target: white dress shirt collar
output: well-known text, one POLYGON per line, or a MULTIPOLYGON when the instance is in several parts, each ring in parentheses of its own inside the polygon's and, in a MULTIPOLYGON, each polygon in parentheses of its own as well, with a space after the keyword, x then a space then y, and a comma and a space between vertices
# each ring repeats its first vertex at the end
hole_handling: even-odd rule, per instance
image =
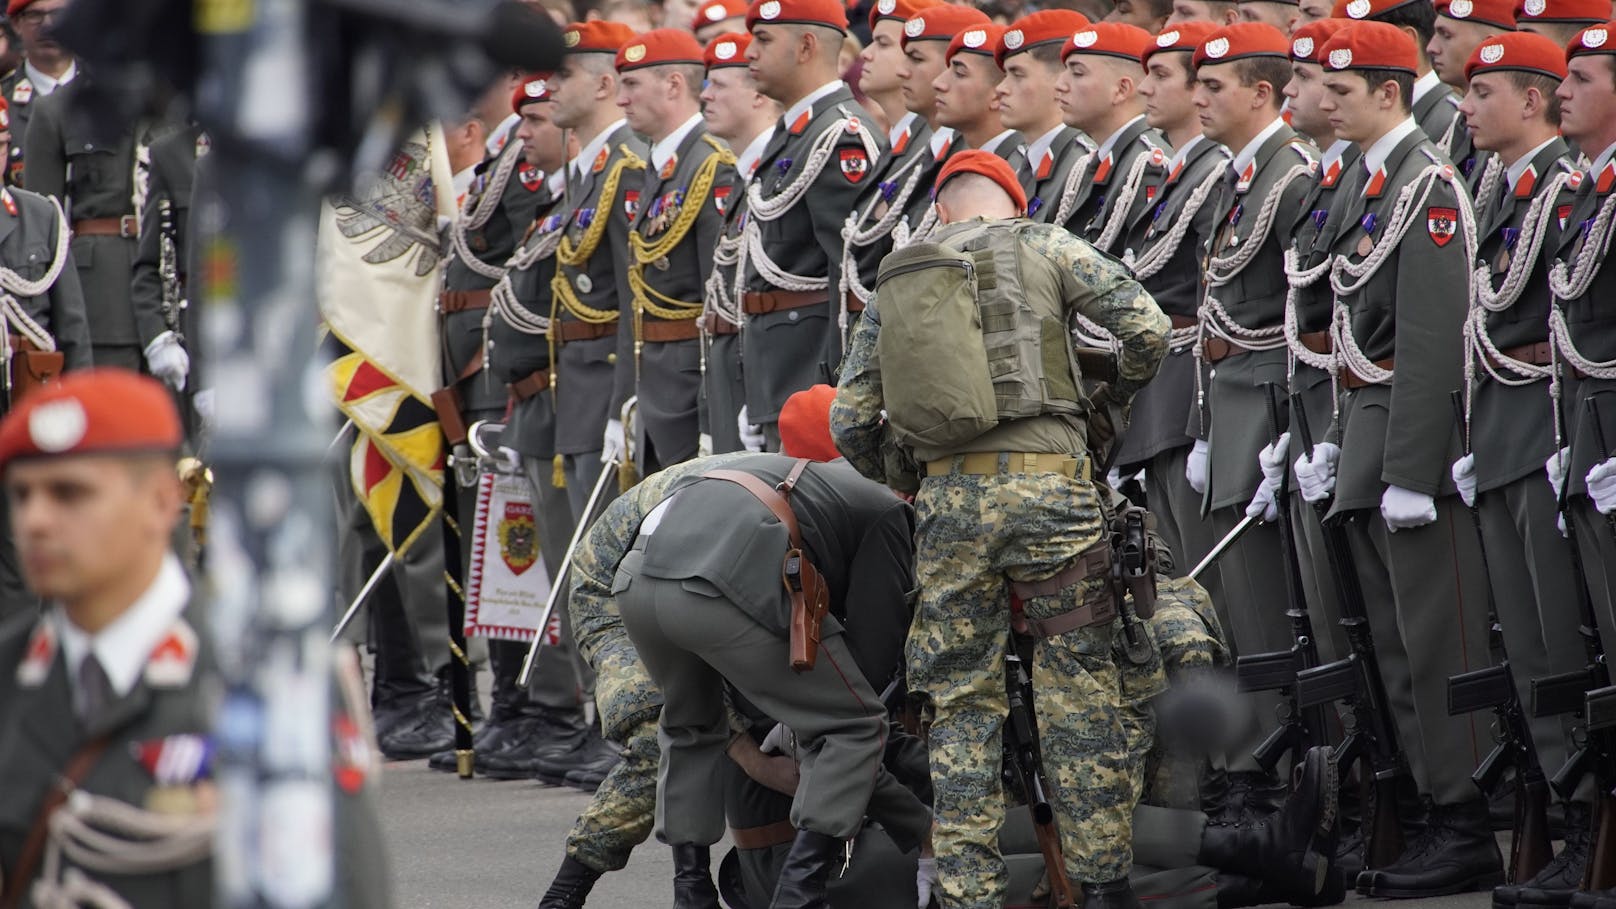
POLYGON ((74 625, 59 606, 52 610, 60 638, 68 676, 76 690, 79 668, 87 654, 93 651, 107 676, 113 691, 120 698, 128 695, 139 679, 152 652, 183 613, 190 599, 191 585, 177 557, 169 552, 150 586, 129 608, 96 634, 91 635, 74 625))

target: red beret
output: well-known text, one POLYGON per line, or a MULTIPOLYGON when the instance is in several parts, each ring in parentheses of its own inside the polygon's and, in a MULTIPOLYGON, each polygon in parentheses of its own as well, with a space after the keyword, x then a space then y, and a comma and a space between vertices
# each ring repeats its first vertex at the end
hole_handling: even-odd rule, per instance
POLYGON ((1344 18, 1356 20, 1374 19, 1401 7, 1417 3, 1429 2, 1426 0, 1335 0, 1331 14, 1331 18, 1344 18))
POLYGON ((985 13, 974 7, 944 3, 920 11, 905 23, 901 45, 906 48, 912 41, 931 40, 950 41, 960 32, 970 27, 986 24, 991 21, 985 13))
POLYGON ((632 28, 623 24, 598 19, 585 22, 569 24, 563 32, 563 42, 567 53, 578 53, 591 52, 615 54, 637 34, 632 28))
POLYGON ((818 462, 828 462, 841 457, 832 438, 829 421, 831 406, 836 394, 835 387, 820 383, 793 394, 786 399, 779 414, 778 425, 782 453, 790 457, 803 458, 818 462))
POLYGON ((1062 45, 1072 34, 1090 24, 1088 18, 1078 11, 1061 9, 1051 9, 1035 12, 1014 21, 1004 33, 995 52, 996 61, 1002 69, 1009 57, 1036 47, 1051 44, 1062 45))
POLYGON ((869 15, 869 25, 873 29, 876 23, 884 19, 890 19, 902 22, 911 18, 921 11, 941 4, 946 0, 880 0, 871 7, 869 15))
POLYGON ((993 58, 1000 41, 1008 26, 989 22, 985 24, 967 27, 953 37, 945 54, 945 62, 951 62, 958 53, 978 54, 993 58))
POLYGON ((950 156, 937 178, 935 184, 935 190, 940 193, 946 184, 952 177, 965 173, 975 174, 989 178, 999 185, 1009 195, 1019 211, 1024 212, 1027 206, 1026 194, 1018 178, 1007 162, 997 154, 979 149, 959 152, 950 156))
POLYGON ((692 21, 691 30, 695 31, 706 26, 731 18, 744 18, 748 4, 743 0, 705 0, 697 8, 692 21))
POLYGON ((1337 32, 1353 23, 1350 19, 1328 18, 1309 22, 1299 26, 1292 34, 1290 40, 1290 55, 1294 61, 1323 65, 1319 52, 1327 41, 1337 32))
POLYGON ((1153 38, 1141 55, 1141 63, 1147 65, 1150 57, 1157 53, 1168 52, 1193 52, 1205 38, 1220 27, 1214 22, 1197 20, 1174 23, 1168 26, 1153 38))
POLYGON ((531 102, 541 102, 550 100, 550 92, 546 83, 551 73, 535 73, 526 77, 524 81, 515 88, 512 97, 512 107, 515 112, 520 113, 523 106, 531 102))
POLYGON ((708 69, 728 67, 747 67, 746 53, 752 39, 748 33, 731 32, 718 35, 709 42, 704 53, 704 62, 708 69))
POLYGON ((1610 5, 1604 0, 1524 0, 1515 7, 1517 26, 1533 22, 1597 24, 1604 21, 1610 13, 1610 5))
POLYGON ((622 72, 653 66, 682 64, 700 66, 704 65, 704 49, 691 32, 681 29, 665 28, 650 31, 638 36, 623 47, 616 55, 616 68, 622 72))
POLYGON ((1567 46, 1565 54, 1567 62, 1576 56, 1599 54, 1616 54, 1616 48, 1610 40, 1612 33, 1616 31, 1616 21, 1609 21, 1582 29, 1574 36, 1567 46))
POLYGON ((19 458, 84 454, 165 452, 177 450, 184 439, 180 419, 168 389, 158 381, 127 370, 107 367, 68 373, 57 383, 32 392, 0 422, 0 469, 19 458))
POLYGON ((1211 33, 1196 49, 1193 59, 1194 66, 1213 65, 1254 57, 1277 57, 1288 60, 1290 55, 1290 43, 1284 32, 1266 23, 1242 22, 1224 26, 1211 33))
POLYGON ((829 27, 845 33, 847 28, 846 6, 839 0, 755 0, 748 9, 746 16, 746 25, 749 32, 758 24, 791 24, 829 27))
POLYGON ((1090 24, 1075 31, 1062 45, 1061 55, 1062 61, 1073 54, 1123 58, 1138 63, 1146 49, 1152 42, 1152 36, 1140 27, 1118 22, 1103 21, 1090 24))
POLYGON ((1373 69, 1400 70, 1412 73, 1417 71, 1418 57, 1413 38, 1396 26, 1378 21, 1366 21, 1355 23, 1336 32, 1318 52, 1326 71, 1339 71, 1351 69, 1373 69))
POLYGON ((1461 21, 1467 21, 1507 30, 1514 30, 1516 24, 1514 9, 1516 0, 1435 0, 1434 6, 1438 15, 1461 21))
POLYGON ((6 13, 8 17, 14 17, 36 0, 9 0, 7 7, 6 13))
POLYGON ((1567 75, 1564 51, 1556 42, 1543 36, 1528 32, 1512 32, 1489 37, 1477 46, 1465 64, 1465 76, 1467 80, 1480 73, 1502 71, 1515 71, 1539 74, 1562 81, 1567 75))

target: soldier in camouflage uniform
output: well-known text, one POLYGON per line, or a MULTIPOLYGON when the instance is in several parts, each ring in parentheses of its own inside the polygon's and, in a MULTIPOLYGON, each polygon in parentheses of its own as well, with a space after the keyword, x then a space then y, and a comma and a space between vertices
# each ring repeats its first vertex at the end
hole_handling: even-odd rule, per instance
MULTIPOLYGON (((916 499, 918 518, 917 575, 923 595, 908 644, 910 688, 930 696, 937 713, 931 736, 939 874, 945 907, 999 907, 1004 897, 1007 875, 995 841, 1004 813, 1000 779, 1001 725, 1008 711, 1003 678, 1010 584, 1018 585, 1028 621, 1047 630, 1071 626, 1037 640, 1034 676, 1044 758, 1053 784, 1067 876, 1082 885, 1087 906, 1137 905, 1126 879, 1131 861, 1129 819, 1133 798, 1123 727, 1118 714, 1121 682, 1112 655, 1113 625, 1104 609, 1114 609, 1107 576, 1083 569, 1104 531, 1100 501, 1088 476, 1089 460, 1084 417, 1052 414, 1006 421, 953 451, 914 450, 915 461, 927 465, 916 499)), ((1124 403, 1153 375, 1166 350, 1169 321, 1124 269, 1058 229, 1021 222, 1027 198, 1007 164, 989 152, 957 155, 939 178, 939 241, 985 226, 974 218, 1017 219, 1002 226, 1020 231, 1023 282, 1042 281, 1070 316, 1076 311, 1111 331, 1120 341, 1116 383, 1095 395, 1096 404, 1124 403)), ((883 432, 884 389, 877 354, 881 321, 873 305, 854 333, 831 418, 839 450, 865 475, 886 480, 883 432)))

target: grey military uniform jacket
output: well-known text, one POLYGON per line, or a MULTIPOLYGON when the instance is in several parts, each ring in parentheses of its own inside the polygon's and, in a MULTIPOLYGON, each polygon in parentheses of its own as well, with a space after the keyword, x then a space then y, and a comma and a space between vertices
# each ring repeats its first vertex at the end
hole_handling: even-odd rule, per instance
MULTIPOLYGON (((1567 185, 1551 197, 1547 191, 1557 175, 1572 173, 1565 143, 1557 137, 1532 158, 1529 182, 1524 178, 1513 188, 1501 173, 1496 190, 1477 202, 1479 264, 1486 269, 1491 288, 1498 289, 1512 272, 1526 271, 1526 279, 1516 300, 1505 310, 1486 314, 1486 332, 1493 345, 1503 352, 1527 345, 1546 344, 1549 340, 1549 317, 1553 304, 1542 249, 1552 249, 1559 241, 1561 212, 1569 216, 1574 190, 1567 185), (1523 229, 1534 203, 1547 220, 1534 237, 1527 238, 1523 229), (1531 249, 1522 243, 1531 240, 1531 249)), ((1529 475, 1541 481, 1540 470, 1554 450, 1555 432, 1547 379, 1513 387, 1490 379, 1485 366, 1478 362, 1471 404, 1471 437, 1474 441, 1478 490, 1494 489, 1529 475)), ((1503 376, 1520 379, 1507 369, 1498 369, 1503 376)))
POLYGON ((1049 157, 1036 160, 1025 156, 1024 186, 1029 189, 1027 215, 1030 219, 1047 223, 1054 218, 1072 169, 1085 162, 1085 157, 1095 149, 1092 142, 1082 131, 1063 125, 1048 149, 1049 157))
POLYGON ((615 399, 618 407, 632 395, 638 395, 638 431, 652 450, 643 445, 637 449, 641 470, 648 469, 647 454, 655 454, 655 464, 667 465, 696 455, 698 444, 697 410, 701 379, 701 349, 694 325, 689 339, 659 342, 645 339, 645 327, 684 319, 667 319, 650 310, 653 306, 669 313, 687 312, 696 319, 714 266, 714 253, 723 229, 724 218, 713 193, 732 182, 733 155, 699 123, 678 143, 671 171, 656 172, 650 159, 635 189, 640 193, 631 230, 650 249, 673 242, 674 248, 647 264, 632 263, 648 288, 644 303, 631 294, 619 318, 615 399))
POLYGON ((894 247, 894 231, 901 226, 905 239, 919 225, 931 196, 936 169, 930 144, 935 132, 924 119, 916 118, 901 151, 894 152, 882 161, 878 181, 869 185, 857 201, 853 218, 844 233, 842 268, 848 279, 850 291, 861 305, 867 303, 874 290, 880 262, 894 247))
POLYGON ((1120 256, 1128 227, 1146 217, 1153 208, 1150 188, 1160 183, 1165 162, 1170 152, 1162 135, 1149 127, 1141 114, 1121 130, 1111 148, 1102 154, 1098 150, 1089 159, 1085 168, 1068 183, 1054 218, 1059 220, 1060 210, 1071 209, 1062 223, 1074 234, 1094 244, 1104 252, 1120 256))
MULTIPOLYGON (((1280 340, 1289 285, 1284 272, 1284 253, 1291 239, 1283 230, 1288 215, 1298 211, 1312 184, 1317 165, 1316 150, 1291 128, 1283 125, 1263 142, 1252 162, 1255 167, 1249 188, 1242 191, 1239 179, 1227 184, 1218 209, 1222 221, 1214 237, 1209 260, 1207 297, 1201 317, 1202 339, 1212 339, 1209 326, 1217 320, 1215 300, 1240 329, 1270 332, 1269 341, 1280 340), (1274 217, 1265 235, 1259 235, 1264 207, 1273 205, 1274 217), (1244 267, 1217 264, 1250 255, 1244 267)), ((1192 434, 1209 429, 1209 476, 1206 500, 1213 509, 1247 504, 1261 479, 1256 454, 1274 438, 1267 417, 1268 385, 1277 385, 1282 393, 1288 388, 1287 352, 1282 343, 1274 349, 1234 353, 1211 366, 1206 397, 1209 414, 1192 413, 1187 430, 1192 434)))
POLYGON ((41 98, 32 82, 27 76, 24 63, 19 60, 18 65, 0 79, 0 95, 7 103, 12 139, 9 153, 10 159, 6 164, 4 179, 7 185, 20 187, 24 185, 25 173, 24 163, 25 159, 24 148, 28 128, 36 102, 41 98))
POLYGON ((565 235, 557 255, 556 295, 571 297, 589 318, 583 319, 562 299, 552 299, 551 337, 556 339, 556 382, 551 391, 556 405, 556 452, 571 456, 600 450, 607 419, 618 419, 621 403, 614 386, 620 332, 632 331, 618 315, 632 306, 626 274, 629 254, 628 228, 642 200, 638 192, 649 148, 623 123, 610 134, 599 159, 583 163, 581 176, 568 164, 565 235), (566 331, 585 329, 592 322, 598 332, 594 337, 566 340, 566 331), (570 262, 561 254, 570 246, 576 254, 570 262), (615 173, 618 177, 608 194, 608 184, 615 173), (590 250, 587 241, 599 238, 590 250))
MULTIPOLYGON (((1616 163, 1611 163, 1599 173, 1584 178, 1575 193, 1571 208, 1557 243, 1545 244, 1545 254, 1551 262, 1565 262, 1568 277, 1576 281, 1579 259, 1585 259, 1592 274, 1586 275, 1581 293, 1558 300, 1568 331, 1570 344, 1585 358, 1597 362, 1616 359, 1616 321, 1610 317, 1611 300, 1616 300, 1616 259, 1610 256, 1608 238, 1593 238, 1592 230, 1602 210, 1608 206, 1616 208, 1616 163)), ((1571 494, 1585 494, 1587 470, 1611 453, 1600 450, 1592 429, 1594 418, 1584 403, 1595 394, 1600 398, 1599 417, 1607 445, 1616 443, 1616 382, 1590 378, 1578 378, 1565 366, 1561 374, 1566 377, 1565 419, 1572 430, 1567 437, 1574 457, 1566 478, 1571 494)))
MULTIPOLYGON (((1454 124, 1460 117, 1458 106, 1460 98, 1450 86, 1444 83, 1438 83, 1413 104, 1411 114, 1422 130, 1439 151, 1444 151, 1444 143, 1452 144, 1457 138, 1454 124)), ((1458 129, 1464 133, 1462 125, 1458 129)))
MULTIPOLYGON (((765 206, 749 201, 747 229, 756 232, 761 250, 785 273, 826 282, 826 307, 808 306, 747 315, 742 333, 748 416, 756 423, 774 422, 788 396, 817 383, 833 383, 842 354, 842 333, 837 321, 842 307, 842 228, 870 176, 886 153, 886 138, 869 131, 873 120, 844 84, 814 104, 804 122, 778 123, 747 192, 761 196, 765 206), (803 195, 782 213, 771 218, 764 208, 769 201, 781 198, 793 183, 808 173, 813 145, 829 130, 839 130, 821 170, 804 187, 803 195)), ((743 286, 747 293, 780 290, 761 273, 757 256, 751 256, 743 286)))
MULTIPOLYGON (((491 289, 499 279, 491 273, 502 268, 535 218, 540 203, 549 200, 543 172, 522 160, 522 144, 514 139, 514 128, 499 154, 480 164, 464 209, 452 230, 460 236, 451 238, 452 253, 445 268, 444 285, 447 291, 474 291, 491 289), (477 262, 475 267, 466 263, 467 254, 477 262)), ((457 385, 466 414, 504 413, 507 402, 506 382, 486 368, 486 363, 464 378, 458 378, 482 353, 485 309, 470 309, 441 315, 441 330, 443 383, 457 385)))
MULTIPOLYGON (((141 213, 141 233, 132 272, 131 293, 141 347, 146 346, 169 328, 164 312, 163 285, 160 266, 163 223, 160 202, 167 200, 181 293, 185 294, 189 268, 189 232, 193 181, 201 134, 200 127, 188 126, 174 130, 151 143, 148 190, 141 213)), ((201 357, 196 354, 196 307, 189 307, 182 313, 176 313, 178 329, 185 337, 195 371, 201 357)))
MULTIPOLYGON (((53 200, 24 190, 7 188, 6 192, 16 209, 15 214, 8 207, 0 207, 0 265, 15 271, 24 281, 39 282, 50 270, 59 245, 60 213, 53 200)), ((17 298, 22 310, 54 338, 58 349, 64 356, 64 368, 69 370, 87 368, 93 364, 85 299, 71 250, 63 250, 64 262, 56 282, 38 296, 17 298)), ((10 326, 10 331, 16 335, 16 326, 10 326)))
MULTIPOLYGON (((1227 170, 1230 154, 1221 144, 1203 137, 1192 146, 1178 174, 1162 171, 1155 187, 1149 216, 1134 224, 1124 239, 1124 263, 1133 268, 1141 284, 1180 330, 1193 326, 1202 299, 1201 260, 1220 220, 1217 208, 1223 173, 1227 170), (1212 180, 1210 191, 1201 189, 1212 180)), ((1193 439, 1186 431, 1195 395, 1196 362, 1192 342, 1171 348, 1157 374, 1133 399, 1128 427, 1116 462, 1125 471, 1169 450, 1191 444, 1193 439)))
MULTIPOLYGON (((530 334, 517 330, 507 319, 489 312, 487 365, 495 381, 508 385, 538 374, 548 383, 552 341, 544 334, 530 334)), ((549 459, 555 455, 555 404, 551 392, 547 389, 524 399, 512 396, 502 444, 530 457, 549 459)), ((527 268, 510 268, 505 279, 518 303, 536 318, 547 318, 551 310, 551 284, 557 266, 553 255, 542 255, 527 268)), ((535 221, 518 248, 528 250, 553 240, 564 224, 567 216, 561 197, 553 194, 546 180, 536 193, 535 221)))
POLYGON ((726 257, 714 263, 711 282, 704 292, 704 385, 698 408, 698 434, 710 437, 713 455, 740 451, 744 448, 739 436, 737 417, 744 400, 740 329, 729 317, 741 318, 735 293, 739 251, 745 222, 746 181, 733 167, 728 173, 729 185, 715 190, 715 206, 723 217, 720 243, 726 257))
MULTIPOLYGON (((1461 326, 1467 307, 1467 262, 1458 218, 1458 197, 1448 181, 1438 180, 1400 244, 1354 293, 1337 293, 1337 305, 1346 308, 1352 338, 1367 358, 1380 363, 1395 357, 1390 383, 1343 391, 1338 424, 1341 449, 1333 513, 1378 507, 1387 484, 1434 496, 1453 492, 1448 468, 1459 453, 1449 394, 1462 384, 1461 326)), ((1366 258, 1364 240, 1377 244, 1384 236, 1400 191, 1430 166, 1452 166, 1418 129, 1404 137, 1385 160, 1383 182, 1367 176, 1363 195, 1338 201, 1343 211, 1329 244, 1338 261, 1355 264, 1366 258)))
POLYGON ((134 197, 135 145, 133 133, 126 133, 109 146, 84 131, 83 118, 70 117, 67 112, 92 77, 82 74, 47 97, 38 99, 26 141, 26 189, 55 197, 67 208, 70 224, 90 219, 126 218, 129 236, 75 236, 71 246, 88 306, 91 336, 94 344, 140 346, 141 335, 137 325, 151 319, 161 321, 161 313, 143 312, 137 320, 131 289, 133 263, 136 252, 134 197))
MULTIPOLYGON (((912 590, 914 511, 886 487, 863 478, 845 461, 810 464, 791 493, 790 502, 811 560, 825 578, 832 616, 826 619, 825 634, 842 631, 842 623, 886 614, 912 590)), ((769 510, 739 485, 694 474, 680 480, 670 492, 669 520, 662 522, 646 541, 641 574, 675 580, 698 578, 707 581, 755 621, 782 637, 790 633, 790 604, 781 582, 781 564, 790 539, 785 528, 769 510), (685 492, 692 484, 700 484, 699 495, 685 492)), ((795 460, 781 455, 755 455, 725 466, 758 476, 772 486, 784 480, 795 460)), ((885 681, 871 677, 872 686, 885 681)))

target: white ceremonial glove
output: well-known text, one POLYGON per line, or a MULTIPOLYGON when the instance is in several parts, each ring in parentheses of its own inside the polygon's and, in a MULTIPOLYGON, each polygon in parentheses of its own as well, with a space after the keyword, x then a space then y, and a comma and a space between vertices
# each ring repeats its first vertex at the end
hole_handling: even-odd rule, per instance
POLYGON ((608 419, 603 437, 601 459, 602 463, 610 464, 617 463, 620 459, 624 452, 626 443, 623 423, 616 419, 608 419))
POLYGON ((1474 507, 1477 490, 1477 484, 1474 453, 1464 455, 1451 466, 1451 476, 1458 489, 1458 493, 1467 507, 1474 507))
POLYGON ((1319 502, 1330 496, 1334 489, 1340 453, 1340 447, 1327 441, 1316 444, 1311 455, 1305 454, 1298 458, 1293 467, 1303 499, 1311 503, 1319 502))
POLYGON ((765 447, 766 439, 760 428, 750 422, 746 406, 742 405, 737 417, 737 425, 740 439, 745 449, 752 452, 762 452, 765 447))
POLYGON ((509 446, 500 446, 497 452, 499 457, 509 468, 513 474, 521 475, 523 471, 522 454, 509 446))
POLYGON ((192 406, 205 426, 212 426, 214 419, 215 390, 211 388, 198 390, 192 397, 192 406))
POLYGON ((1119 468, 1114 466, 1107 472, 1106 481, 1107 485, 1114 490, 1118 489, 1123 483, 1123 478, 1121 477, 1119 468))
POLYGON ((938 880, 936 862, 935 857, 923 857, 918 860, 916 882, 918 897, 917 909, 927 909, 931 902, 933 890, 938 880))
POLYGON ((1380 508, 1383 519, 1391 532, 1423 526, 1435 522, 1437 515, 1434 497, 1393 485, 1389 485, 1383 494, 1380 508))
POLYGON ((190 367, 190 359, 179 338, 173 331, 165 331, 154 339, 144 350, 144 356, 150 373, 157 377, 175 391, 184 391, 190 367))
POLYGON ((1259 466, 1265 480, 1270 482, 1276 490, 1284 475, 1290 442, 1290 435, 1288 430, 1259 451, 1259 466))
POLYGON ((1589 471, 1585 478, 1588 494, 1593 500, 1600 514, 1609 514, 1616 510, 1616 457, 1611 457, 1597 464, 1589 471))
POLYGON ((788 755, 792 753, 792 732, 788 727, 778 722, 767 734, 759 746, 759 750, 766 754, 784 754, 788 755))
POLYGON ((1271 481, 1265 477, 1260 483, 1245 511, 1248 517, 1256 518, 1265 523, 1271 523, 1277 520, 1280 513, 1276 499, 1277 487, 1277 481, 1271 481))
POLYGON ((1193 490, 1199 494, 1204 494, 1207 488, 1208 476, 1208 460, 1209 446, 1205 440, 1196 440, 1187 459, 1185 474, 1186 479, 1193 490))
POLYGON ((707 457, 713 455, 713 443, 712 436, 707 433, 700 433, 698 436, 698 457, 707 457))
POLYGON ((1569 465, 1569 447, 1563 447, 1549 458, 1545 463, 1545 469, 1548 480, 1558 502, 1562 495, 1567 469, 1569 465))

